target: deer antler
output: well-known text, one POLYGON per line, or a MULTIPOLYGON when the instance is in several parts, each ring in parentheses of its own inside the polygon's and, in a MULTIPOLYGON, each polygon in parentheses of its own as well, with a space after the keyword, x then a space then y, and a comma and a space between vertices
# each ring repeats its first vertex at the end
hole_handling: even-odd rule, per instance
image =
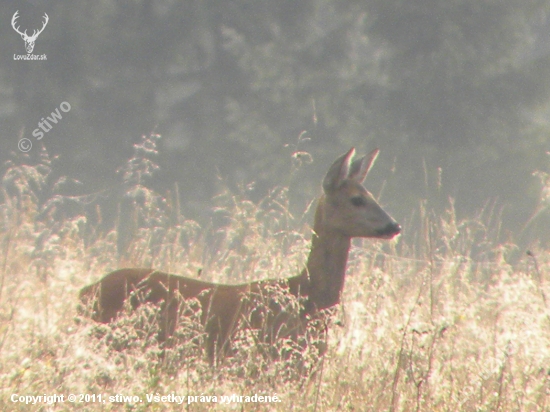
POLYGON ((13 15, 11 23, 14 30, 22 36, 27 36, 26 31, 23 33, 19 30, 19 26, 15 26, 17 18, 19 17, 18 13, 19 13, 18 9, 14 15, 13 15))
POLYGON ((36 39, 36 38, 45 28, 49 20, 48 14, 44 13, 44 16, 43 16, 45 20, 44 20, 42 28, 38 31, 35 30, 31 38, 36 39))

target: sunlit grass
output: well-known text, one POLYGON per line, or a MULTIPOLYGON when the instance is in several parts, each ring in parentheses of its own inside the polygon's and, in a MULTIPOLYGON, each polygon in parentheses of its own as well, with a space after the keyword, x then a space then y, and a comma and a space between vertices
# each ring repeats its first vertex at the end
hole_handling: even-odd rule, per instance
MULTIPOLYGON (((62 204, 53 202, 54 190, 47 200, 40 196, 58 182, 49 182, 50 162, 45 154, 37 166, 10 165, 4 176, 1 210, 0 303, 0 405, 2 410, 40 410, 41 405, 30 406, 10 401, 11 395, 75 394, 136 395, 145 400, 146 394, 218 396, 276 394, 282 402, 269 404, 237 403, 222 406, 215 403, 193 403, 188 410, 451 411, 545 411, 550 409, 550 324, 548 274, 550 263, 547 251, 535 249, 512 267, 506 258, 515 245, 496 245, 483 214, 473 219, 458 221, 452 207, 440 217, 420 210, 421 229, 415 243, 357 240, 351 252, 343 298, 331 320, 327 354, 321 360, 313 349, 299 350, 287 360, 272 361, 250 331, 236 336, 235 355, 215 369, 206 360, 202 327, 193 317, 181 321, 172 346, 161 347, 156 340, 156 308, 146 305, 126 313, 110 325, 97 324, 77 312, 79 289, 120 265, 149 267, 208 280, 233 283, 297 275, 305 263, 311 229, 297 226, 297 220, 289 214, 286 189, 276 189, 258 205, 237 194, 225 193, 213 200, 212 223, 204 227, 185 219, 175 205, 148 187, 142 178, 150 171, 133 158, 132 170, 142 170, 141 178, 127 175, 126 213, 131 217, 114 228, 96 231, 84 211, 61 218, 62 204), (121 241, 121 225, 132 234, 121 241)), ((179 410, 183 407, 167 403, 131 403, 78 405, 81 410, 179 410)), ((50 410, 74 410, 74 405, 59 403, 50 410)), ((291 342, 279 341, 276 351, 290 350, 291 342)), ((319 337, 306 336, 312 349, 319 337)))

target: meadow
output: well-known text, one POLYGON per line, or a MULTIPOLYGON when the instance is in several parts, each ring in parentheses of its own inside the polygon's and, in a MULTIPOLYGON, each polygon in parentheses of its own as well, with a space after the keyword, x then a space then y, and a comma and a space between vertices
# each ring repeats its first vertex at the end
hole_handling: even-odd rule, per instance
MULTIPOLYGON (((160 194, 147 185, 147 176, 154 172, 145 141, 123 170, 124 192, 118 201, 119 215, 112 227, 103 224, 100 212, 89 213, 89 198, 61 195, 66 179, 53 178, 54 162, 44 151, 34 164, 11 162, 3 174, 0 219, 0 410, 13 411, 167 411, 171 410, 310 411, 550 411, 550 362, 549 253, 536 246, 511 265, 509 256, 518 246, 496 242, 498 218, 485 211, 473 218, 458 219, 451 203, 445 213, 437 215, 424 203, 415 208, 410 221, 421 222, 417 230, 403 221, 403 231, 416 230, 415 240, 407 245, 401 237, 391 241, 355 240, 350 255, 342 301, 328 316, 328 353, 321 358, 313 348, 319 336, 307 335, 310 345, 286 359, 273 360, 256 344, 252 331, 236 336, 236 354, 218 367, 211 367, 205 358, 203 331, 195 318, 182 320, 172 347, 161 347, 156 340, 156 308, 145 305, 135 312, 129 310, 110 325, 96 324, 79 310, 78 290, 118 267, 147 267, 218 282, 233 283, 296 275, 304 267, 309 248, 313 203, 300 215, 290 214, 287 187, 274 188, 259 204, 249 201, 243 193, 224 192, 212 200, 211 223, 202 226, 186 218, 177 200, 177 190, 160 194), (64 395, 64 402, 25 404, 25 396, 64 395), (78 395, 75 403, 68 402, 68 394, 78 395)), ((287 350, 291 342, 280 341, 278 350, 287 350)))

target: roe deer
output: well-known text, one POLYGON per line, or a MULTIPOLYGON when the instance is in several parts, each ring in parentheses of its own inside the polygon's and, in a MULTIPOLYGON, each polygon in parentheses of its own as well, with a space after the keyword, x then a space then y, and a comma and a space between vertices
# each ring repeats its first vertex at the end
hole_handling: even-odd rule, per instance
POLYGON ((263 280, 237 285, 218 284, 144 268, 129 268, 117 270, 106 275, 96 283, 82 288, 79 299, 92 310, 91 319, 105 323, 112 321, 123 308, 127 298, 134 309, 142 303, 147 302, 161 305, 161 320, 159 340, 163 341, 174 333, 178 319, 181 299, 197 298, 202 310, 200 320, 205 329, 207 354, 211 364, 228 355, 232 338, 238 329, 260 330, 262 342, 272 343, 275 337, 289 337, 295 340, 303 332, 303 328, 319 311, 338 304, 343 287, 349 249, 352 237, 364 237, 390 239, 400 233, 401 228, 378 204, 371 194, 363 187, 362 183, 379 153, 378 149, 363 157, 352 162, 355 151, 354 147, 333 163, 323 181, 324 193, 319 200, 315 214, 311 249, 306 268, 298 275, 290 278, 263 280), (299 299, 303 304, 299 313, 292 315, 271 293, 276 288, 299 299))

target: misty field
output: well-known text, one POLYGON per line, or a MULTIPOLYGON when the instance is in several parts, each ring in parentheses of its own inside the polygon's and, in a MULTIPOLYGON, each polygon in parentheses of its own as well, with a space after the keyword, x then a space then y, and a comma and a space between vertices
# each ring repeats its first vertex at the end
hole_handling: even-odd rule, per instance
MULTIPOLYGON (((328 352, 321 358, 313 348, 320 336, 307 335, 310 344, 287 359, 273 360, 256 344, 252 331, 236 336, 236 354, 214 369, 205 358, 202 327, 192 319, 183 319, 174 338, 177 344, 162 348, 156 341, 155 307, 145 305, 107 325, 94 323, 79 310, 78 290, 118 267, 147 267, 218 282, 240 283, 252 280, 296 275, 303 268, 309 250, 311 207, 298 217, 289 214, 287 189, 278 187, 257 205, 241 195, 224 193, 212 201, 212 223, 203 227, 183 217, 178 204, 150 189, 139 179, 124 178, 128 185, 114 226, 106 229, 97 213, 92 220, 84 206, 71 208, 67 204, 90 205, 80 199, 55 194, 60 181, 51 181, 51 160, 45 155, 35 166, 10 164, 3 177, 3 198, 0 208, 0 409, 14 411, 115 410, 351 411, 550 411, 550 366, 549 253, 535 248, 511 265, 508 256, 517 250, 515 245, 495 243, 495 218, 483 212, 476 218, 458 221, 452 207, 439 216, 419 206, 412 220, 422 222, 412 245, 399 238, 392 241, 356 240, 350 254, 342 304, 328 314, 328 352), (25 404, 25 396, 55 395, 64 395, 64 402, 25 404), (77 395, 78 404, 68 402, 68 394, 77 395)), ((403 231, 416 230, 403 221, 403 231)), ((276 342, 282 351, 290 342, 276 342)))

